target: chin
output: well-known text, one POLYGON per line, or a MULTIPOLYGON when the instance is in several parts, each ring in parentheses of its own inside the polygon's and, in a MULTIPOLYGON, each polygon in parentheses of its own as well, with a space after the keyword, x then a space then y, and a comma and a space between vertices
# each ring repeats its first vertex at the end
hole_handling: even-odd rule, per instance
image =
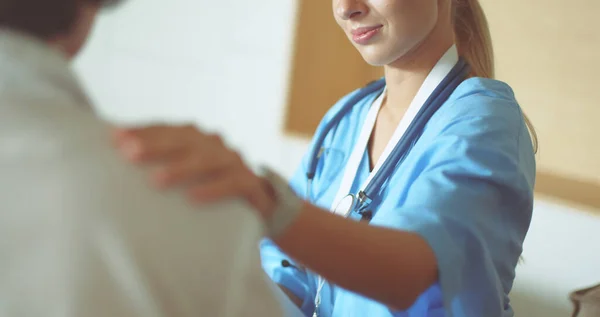
POLYGON ((376 66, 378 67, 388 65, 392 63, 399 58, 399 57, 389 53, 387 50, 378 49, 374 47, 371 47, 360 50, 359 51, 365 62, 372 66, 376 66))
POLYGON ((369 56, 367 56, 363 55, 363 58, 366 63, 372 66, 379 67, 387 65, 387 63, 385 63, 385 61, 380 58, 369 56))

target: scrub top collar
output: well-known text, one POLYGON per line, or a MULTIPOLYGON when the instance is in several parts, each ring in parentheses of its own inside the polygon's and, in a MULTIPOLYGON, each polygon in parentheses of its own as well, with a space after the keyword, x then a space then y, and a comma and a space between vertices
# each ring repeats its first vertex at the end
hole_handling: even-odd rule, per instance
MULTIPOLYGON (((394 133, 367 179, 359 189, 364 190, 389 156, 395 146, 400 140, 419 111, 436 88, 450 72, 457 63, 459 59, 459 57, 456 45, 452 45, 442 57, 430 72, 414 98, 394 133)), ((357 175, 362 160, 367 149, 368 142, 373 131, 376 119, 388 88, 384 88, 383 93, 373 102, 367 115, 360 134, 352 152, 346 165, 340 187, 331 206, 330 210, 333 211, 345 196, 349 194, 357 175)))

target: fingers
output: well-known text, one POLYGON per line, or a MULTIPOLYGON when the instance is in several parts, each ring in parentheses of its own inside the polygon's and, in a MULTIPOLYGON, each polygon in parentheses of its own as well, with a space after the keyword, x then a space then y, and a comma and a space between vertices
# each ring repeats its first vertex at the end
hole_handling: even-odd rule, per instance
POLYGON ((197 142, 201 142, 210 137, 199 132, 194 126, 189 125, 187 126, 156 126, 140 128, 124 129, 116 129, 113 133, 113 139, 117 147, 122 151, 126 158, 134 162, 149 162, 161 160, 167 160, 177 156, 188 150, 191 145, 197 142))
POLYGON ((242 166, 243 162, 237 153, 230 151, 225 151, 225 148, 223 148, 201 153, 184 155, 179 159, 171 161, 155 173, 154 180, 157 186, 164 188, 179 184, 188 183, 195 181, 200 182, 207 178, 211 178, 215 174, 219 173, 229 168, 236 168, 236 166, 242 166))
POLYGON ((245 199, 255 208, 263 214, 268 213, 272 208, 272 204, 274 203, 265 190, 262 183, 261 179, 256 176, 250 171, 245 170, 228 170, 215 176, 212 180, 208 180, 197 184, 189 189, 188 194, 191 200, 198 203, 210 203, 222 200, 228 198, 241 197, 245 199))
POLYGON ((207 203, 235 197, 243 198, 262 213, 268 212, 272 207, 273 202, 261 179, 252 172, 244 163, 239 154, 229 149, 218 135, 214 135, 203 133, 193 126, 155 126, 150 127, 127 129, 115 129, 113 133, 113 141, 128 160, 138 163, 158 163, 158 169, 152 178, 156 186, 163 188, 181 185, 186 188, 191 199, 200 203, 207 203))
POLYGON ((155 126, 150 126, 138 128, 115 128, 113 131, 113 136, 117 139, 125 137, 125 138, 135 136, 144 139, 162 139, 166 138, 168 140, 175 135, 183 141, 189 140, 190 135, 198 131, 196 127, 192 125, 153 125, 155 126), (188 138, 183 138, 186 134, 188 138))
POLYGON ((160 163, 158 172, 153 175, 153 180, 158 187, 169 187, 173 185, 179 185, 193 181, 200 181, 205 177, 225 169, 244 165, 241 159, 237 154, 226 147, 220 136, 202 133, 196 127, 190 125, 186 126, 157 126, 127 129, 114 129, 113 138, 117 146, 130 161, 141 163, 160 163))

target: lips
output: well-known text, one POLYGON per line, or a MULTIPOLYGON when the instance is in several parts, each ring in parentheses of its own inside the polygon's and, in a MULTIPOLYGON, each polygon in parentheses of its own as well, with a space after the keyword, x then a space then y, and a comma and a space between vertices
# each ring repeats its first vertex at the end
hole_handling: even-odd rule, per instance
POLYGON ((380 24, 379 26, 363 27, 356 28, 351 31, 353 41, 358 44, 367 44, 374 36, 378 34, 382 27, 380 24))

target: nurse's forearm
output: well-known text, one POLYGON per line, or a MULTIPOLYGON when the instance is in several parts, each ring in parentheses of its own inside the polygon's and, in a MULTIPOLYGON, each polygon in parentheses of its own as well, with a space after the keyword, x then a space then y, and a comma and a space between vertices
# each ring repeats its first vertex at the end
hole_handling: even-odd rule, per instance
POLYGON ((403 310, 408 309, 420 294, 437 281, 437 263, 434 253, 426 241, 416 234, 378 227, 346 219, 324 211, 312 205, 306 204, 302 213, 283 235, 275 239, 275 243, 286 253, 300 262, 312 271, 320 273, 328 281, 341 287, 378 301, 394 309, 403 310))

